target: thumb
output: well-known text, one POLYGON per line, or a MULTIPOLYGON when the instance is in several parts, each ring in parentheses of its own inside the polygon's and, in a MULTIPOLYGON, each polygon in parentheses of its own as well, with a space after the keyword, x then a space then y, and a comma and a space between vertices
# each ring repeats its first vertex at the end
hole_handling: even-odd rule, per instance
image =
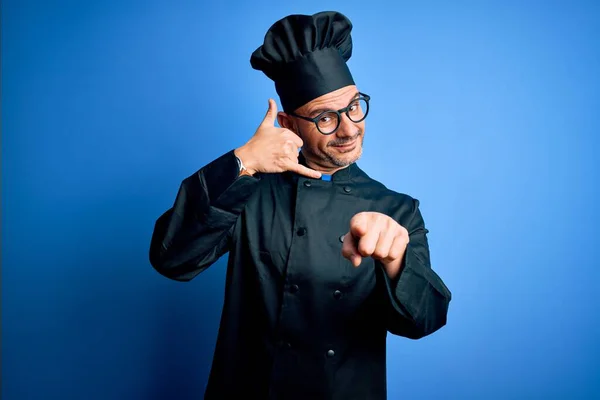
POLYGON ((270 98, 268 102, 269 103, 269 107, 263 120, 261 124, 261 126, 274 126, 277 114, 277 106, 274 100, 270 98))

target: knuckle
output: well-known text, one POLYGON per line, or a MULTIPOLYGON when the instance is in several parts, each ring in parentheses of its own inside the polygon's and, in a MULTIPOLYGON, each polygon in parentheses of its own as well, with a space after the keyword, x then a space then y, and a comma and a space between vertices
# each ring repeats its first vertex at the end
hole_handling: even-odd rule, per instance
POLYGON ((395 259, 399 258, 401 254, 401 249, 397 246, 395 246, 391 248, 387 256, 388 258, 395 259))
POLYGON ((373 250, 367 245, 363 243, 359 243, 358 249, 360 253, 364 256, 367 256, 372 254, 373 250))
POLYGON ((283 158, 277 158, 275 161, 275 165, 279 168, 283 168, 285 166, 285 162, 283 158))
POLYGON ((373 255, 374 257, 383 259, 387 257, 388 256, 388 252, 382 249, 376 249, 373 253, 373 255))
POLYGON ((402 257, 403 253, 404 252, 400 249, 397 249, 394 254, 394 259, 398 259, 402 257))

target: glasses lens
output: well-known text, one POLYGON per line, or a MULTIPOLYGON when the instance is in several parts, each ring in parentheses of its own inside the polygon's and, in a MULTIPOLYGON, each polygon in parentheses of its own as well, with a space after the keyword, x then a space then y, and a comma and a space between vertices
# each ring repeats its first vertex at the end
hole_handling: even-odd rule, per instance
POLYGON ((317 121, 317 126, 320 132, 324 134, 329 134, 335 131, 339 123, 338 118, 338 114, 331 112, 327 112, 319 117, 317 121))
POLYGON ((356 100, 351 104, 347 114, 350 119, 354 122, 359 122, 363 120, 366 116, 368 112, 368 102, 363 98, 356 100))

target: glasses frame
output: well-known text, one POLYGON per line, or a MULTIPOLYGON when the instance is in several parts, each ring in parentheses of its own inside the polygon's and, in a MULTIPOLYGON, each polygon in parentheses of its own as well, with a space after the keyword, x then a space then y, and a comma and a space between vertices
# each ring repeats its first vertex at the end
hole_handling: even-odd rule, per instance
POLYGON ((330 135, 334 133, 339 129, 341 122, 342 114, 346 114, 349 120, 355 123, 359 123, 366 119, 369 112, 370 104, 369 102, 371 97, 365 93, 359 92, 358 95, 360 96, 353 99, 348 106, 336 111, 337 110, 327 110, 322 112, 314 118, 303 116, 290 112, 289 114, 298 118, 314 123, 317 129, 321 134, 326 135, 330 135), (337 124, 334 130, 331 132, 326 133, 322 132, 318 125, 318 120, 324 115, 329 113, 333 113, 338 115, 337 124), (356 121, 351 118, 349 114, 349 111, 354 102, 358 101, 361 100, 365 100, 367 107, 363 117, 359 120, 356 121))

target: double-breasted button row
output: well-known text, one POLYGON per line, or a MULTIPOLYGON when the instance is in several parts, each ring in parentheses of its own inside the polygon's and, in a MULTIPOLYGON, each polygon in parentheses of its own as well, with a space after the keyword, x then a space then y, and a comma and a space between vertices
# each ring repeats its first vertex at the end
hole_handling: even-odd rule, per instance
MULTIPOLYGON (((289 292, 293 294, 298 292, 300 288, 299 287, 297 284, 293 284, 289 286, 289 292)), ((342 297, 342 292, 339 290, 335 290, 332 294, 335 299, 338 300, 342 297)))
MULTIPOLYGON (((284 340, 280 340, 277 342, 277 346, 280 348, 285 349, 289 349, 292 347, 291 343, 284 340)), ((329 349, 328 351, 327 349, 326 356, 329 358, 331 358, 335 356, 335 352, 333 349, 329 349)))
MULTIPOLYGON (((352 188, 349 186, 343 186, 343 191, 348 194, 352 192, 352 188)), ((307 180, 303 182, 303 185, 308 188, 312 186, 312 182, 308 180, 307 180)))

